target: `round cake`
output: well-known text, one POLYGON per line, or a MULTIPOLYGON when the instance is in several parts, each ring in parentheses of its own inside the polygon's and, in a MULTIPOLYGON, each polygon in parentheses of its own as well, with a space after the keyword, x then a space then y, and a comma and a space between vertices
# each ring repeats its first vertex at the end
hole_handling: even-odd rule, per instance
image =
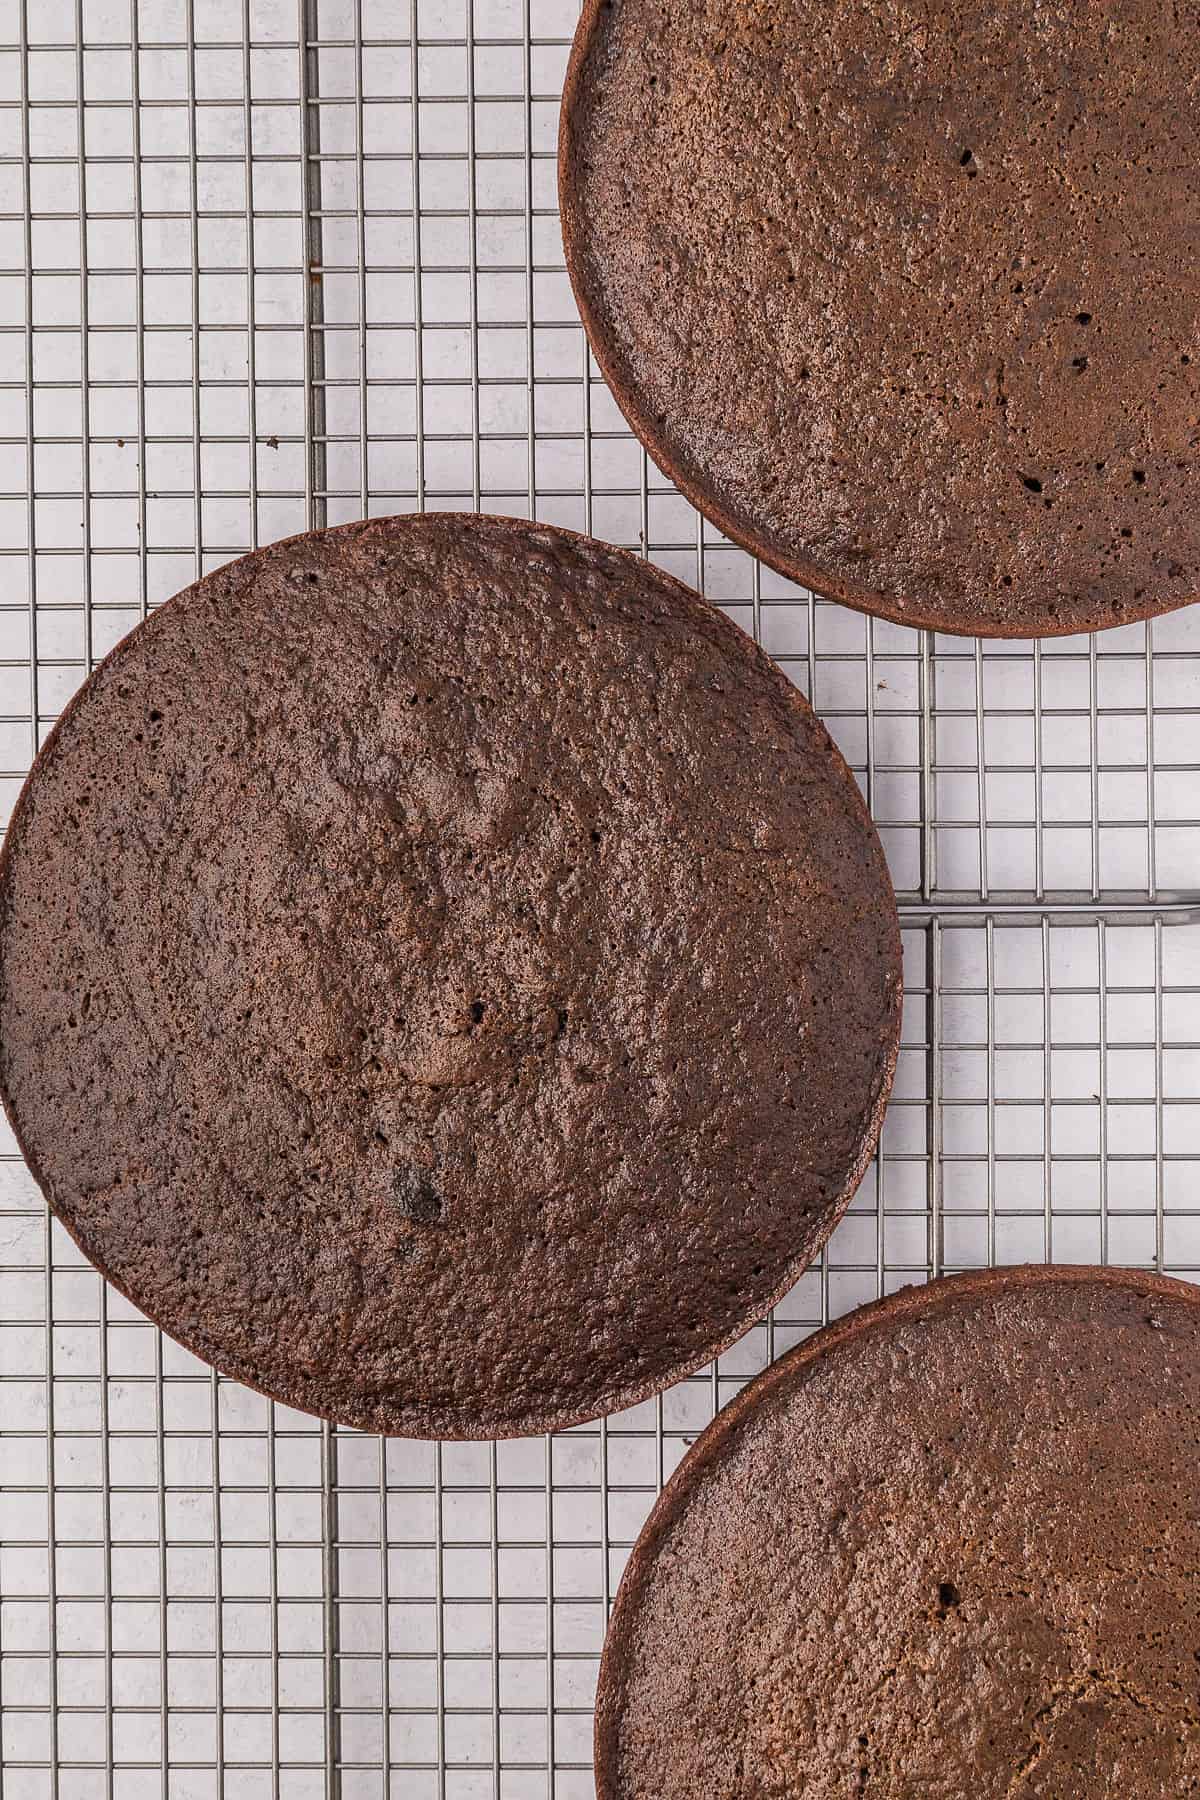
POLYGON ((567 262, 593 350, 623 411, 656 461, 721 530, 797 582, 900 622, 956 632, 1009 636, 1086 631, 1172 610, 1200 593, 1200 5, 1142 1, 912 5, 902 0, 585 0, 566 86, 560 147, 561 210, 567 262))
POLYGON ((901 986, 897 916, 881 849, 851 775, 803 698, 739 628, 643 560, 563 532, 498 520, 432 515, 372 522, 288 541, 224 567, 152 615, 96 671, 53 732, 19 801, 0 867, 0 1086, 19 1141, 53 1208, 87 1254, 123 1292, 199 1356, 278 1399, 361 1427, 413 1435, 479 1436, 557 1427, 643 1398, 736 1338, 793 1283, 841 1215, 872 1152, 896 1058, 901 986))
POLYGON ((881 1800, 1155 1800, 1200 1791, 1200 1290, 1183 1283, 1131 1271, 1026 1268, 952 1278, 869 1307, 814 1337, 759 1378, 703 1434, 663 1493, 626 1568, 604 1654, 597 1711, 597 1786, 602 1800, 837 1800, 860 1793, 881 1800))

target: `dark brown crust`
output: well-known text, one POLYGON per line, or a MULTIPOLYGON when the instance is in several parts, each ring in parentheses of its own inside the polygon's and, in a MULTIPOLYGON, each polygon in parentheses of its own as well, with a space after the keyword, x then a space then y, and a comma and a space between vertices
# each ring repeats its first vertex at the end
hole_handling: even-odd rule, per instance
POLYGON ((601 304, 594 298, 584 274, 587 233, 580 192, 578 123, 588 91, 588 63, 607 18, 626 0, 584 0, 564 83, 558 142, 559 209, 566 267, 591 350, 620 410, 657 465, 687 499, 731 541, 789 579, 824 596, 896 623, 925 630, 999 638, 1055 637, 1117 626, 1165 615, 1196 602, 1200 591, 1143 601, 1123 601, 1119 614, 1102 606, 1069 613, 1044 599, 1008 616, 995 616, 960 607, 928 605, 901 593, 853 583, 795 544, 785 542, 725 502, 713 484, 704 481, 691 467, 675 441, 642 401, 637 383, 618 350, 601 304))
MULTIPOLYGON (((812 1365, 854 1340, 887 1333, 975 1300, 1046 1288, 1100 1288, 1174 1301, 1191 1311, 1200 1334, 1200 1289, 1192 1283, 1141 1270, 1108 1267, 1023 1265, 974 1271, 911 1287, 860 1308, 814 1334, 759 1375, 710 1424, 692 1446, 660 1494, 629 1557, 613 1608, 600 1668, 595 1713, 594 1746, 597 1800, 644 1800, 620 1784, 618 1735, 633 1632, 649 1579, 665 1541, 703 1481, 735 1446, 740 1430, 763 1412, 771 1397, 794 1385, 812 1365)), ((706 1791, 694 1795, 692 1800, 717 1800, 706 1791)))
MULTIPOLYGON (((367 1429, 417 1436, 491 1437, 562 1428, 634 1402, 694 1369, 733 1341, 791 1286, 814 1250, 806 1241, 766 1294, 755 1294, 747 1305, 724 1314, 716 1331, 667 1364, 655 1365, 595 1392, 587 1391, 587 1366, 564 1369, 561 1399, 522 1406, 519 1395, 469 1410, 422 1400, 420 1392, 369 1392, 357 1400, 345 1384, 357 1371, 342 1369, 343 1385, 322 1386, 322 1371, 288 1382, 274 1369, 268 1381, 255 1360, 193 1319, 182 1326, 169 1305, 157 1306, 156 1291, 129 1279, 82 1229, 66 1193, 58 1192, 44 1162, 48 1141, 14 1099, 13 1035, 7 1031, 0 1066, 4 1105, 23 1154, 59 1217, 83 1250, 114 1285, 162 1327, 225 1372, 275 1399, 367 1429)), ((0 983, 6 1015, 11 1014, 9 968, 13 880, 37 802, 40 782, 98 679, 122 673, 136 646, 151 640, 205 589, 234 593, 259 559, 272 559, 271 567, 336 552, 342 545, 349 557, 373 555, 406 532, 423 532, 420 519, 362 522, 290 540, 223 569, 156 612, 114 650, 67 708, 47 740, 17 803, 0 859, 0 983)), ((817 726, 805 701, 739 629, 683 586, 637 559, 566 531, 468 515, 434 515, 428 523, 436 541, 461 534, 472 541, 565 559, 636 580, 753 681, 767 680, 778 704, 781 698, 809 740, 817 726)), ((834 786, 840 789, 874 862, 871 880, 886 884, 887 909, 878 919, 880 975, 890 994, 879 1047, 878 1086, 849 1173, 823 1220, 822 1239, 847 1206, 874 1150, 895 1065, 899 1031, 899 928, 876 837, 852 776, 830 741, 821 733, 834 786)), ((413 1225, 422 1223, 426 1197, 417 1176, 397 1198, 401 1214, 413 1225)))

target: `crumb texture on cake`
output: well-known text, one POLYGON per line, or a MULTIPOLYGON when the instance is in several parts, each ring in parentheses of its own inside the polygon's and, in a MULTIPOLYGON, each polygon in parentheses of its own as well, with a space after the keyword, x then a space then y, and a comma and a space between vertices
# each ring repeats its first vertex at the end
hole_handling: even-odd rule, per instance
POLYGON ((537 1429, 644 1395, 747 1327, 818 1249, 856 1184, 877 1132, 899 1037, 899 929, 881 848, 845 764, 788 680, 730 622, 643 561, 569 535, 515 523, 434 517, 369 523, 275 546, 218 571, 154 615, 101 667, 61 723, 18 807, 0 885, 0 1079, 20 1140, 50 1200, 88 1254, 141 1306, 208 1361, 292 1403, 372 1428, 454 1436, 537 1429))
POLYGON ((712 1427, 672 1483, 632 1557, 606 1650, 597 1713, 598 1790, 602 1800, 838 1800, 862 1794, 881 1800, 1156 1800, 1200 1791, 1200 1295, 1181 1284, 1131 1272, 1030 1270, 956 1279, 871 1310, 774 1370, 712 1427))
POLYGON ((1200 5, 1153 0, 998 0, 990 5, 875 0, 832 6, 812 0, 587 0, 568 83, 560 166, 566 256, 590 336, 619 401, 656 458, 720 525, 784 572, 875 612, 951 630, 1015 635, 1102 627, 1179 606, 1200 592, 1200 5))

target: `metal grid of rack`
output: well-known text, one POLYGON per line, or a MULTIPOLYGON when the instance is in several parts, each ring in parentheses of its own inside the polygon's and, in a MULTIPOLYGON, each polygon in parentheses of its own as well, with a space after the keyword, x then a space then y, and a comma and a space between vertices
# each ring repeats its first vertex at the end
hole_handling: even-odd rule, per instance
POLYGON ((10 1800, 125 1800, 404 1795, 405 1800, 580 1800, 590 1793, 590 1706, 606 1614, 629 1544, 684 1447, 749 1376, 833 1314, 940 1270, 1022 1259, 1111 1260, 1200 1277, 1200 895, 1200 608, 1096 638, 984 645, 875 624, 790 586, 726 543, 646 463, 589 359, 561 262, 555 195, 556 112, 577 0, 45 0, 0 0, 0 804, 6 816, 38 742, 93 663, 153 605, 233 554, 305 526, 413 508, 480 508, 556 521, 644 550, 751 629, 813 700, 863 782, 885 840, 902 904, 908 996, 902 1057, 879 1157, 825 1255, 779 1308, 712 1368, 629 1413, 553 1438, 492 1445, 421 1445, 329 1429, 214 1376, 107 1289, 48 1215, 9 1139, 0 1162, 0 1755, 10 1800))

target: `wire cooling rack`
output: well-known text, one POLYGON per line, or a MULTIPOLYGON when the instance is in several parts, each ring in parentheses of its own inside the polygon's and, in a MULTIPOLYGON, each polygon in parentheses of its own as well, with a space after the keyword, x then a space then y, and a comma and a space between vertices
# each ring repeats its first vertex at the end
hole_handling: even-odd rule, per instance
POLYGON ((91 665, 153 605, 239 551, 307 526, 429 506, 532 515, 643 549, 750 628, 812 699, 860 777, 884 836, 903 909, 908 996, 902 1056, 880 1155, 826 1254, 778 1310, 708 1371, 635 1410, 548 1440, 437 1447, 329 1429, 212 1375, 103 1285, 48 1215, 9 1138, 0 1168, 0 1708, 6 1800, 374 1799, 579 1800, 591 1794, 590 1709, 608 1602, 655 1492, 694 1435, 750 1375, 833 1314, 941 1270, 1023 1259, 1108 1260, 1200 1275, 1200 1147, 1200 609, 1091 638, 997 645, 920 635, 813 599, 726 544, 645 461, 589 360, 562 266, 554 189, 558 98, 577 7, 571 0, 197 0, 0 0, 0 795, 6 816, 37 744, 91 665))

